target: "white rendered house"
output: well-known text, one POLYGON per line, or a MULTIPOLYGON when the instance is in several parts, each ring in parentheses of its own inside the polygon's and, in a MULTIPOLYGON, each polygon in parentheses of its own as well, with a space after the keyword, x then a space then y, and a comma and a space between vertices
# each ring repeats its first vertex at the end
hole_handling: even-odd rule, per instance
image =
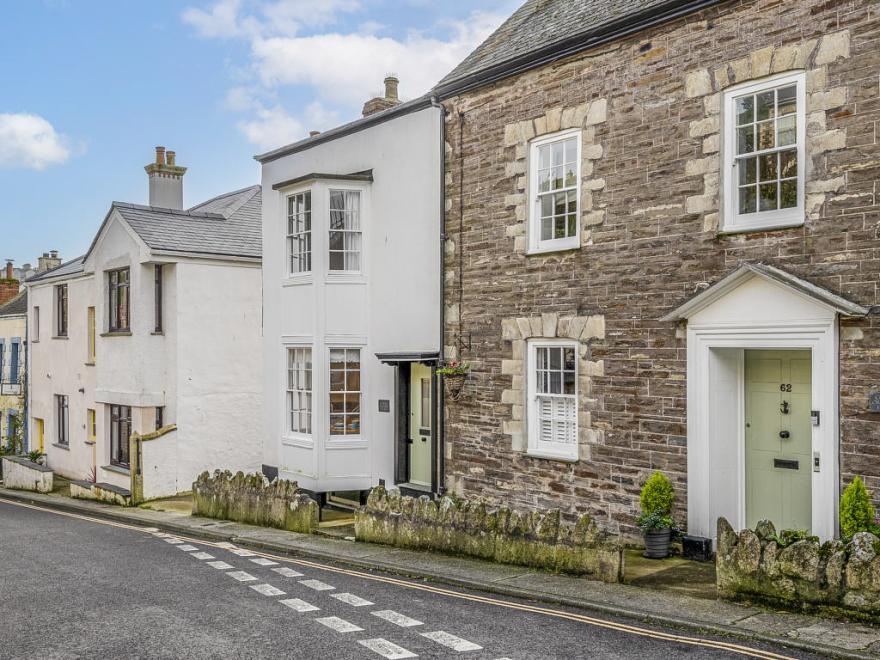
POLYGON ((264 474, 294 480, 324 501, 327 497, 351 499, 381 482, 428 493, 438 491, 441 455, 438 443, 435 369, 440 355, 441 189, 441 110, 425 98, 398 105, 395 78, 386 79, 386 96, 367 102, 364 118, 257 157, 262 166, 263 202, 264 388, 265 430, 264 474))
POLYGON ((157 147, 157 160, 146 167, 150 182, 150 207, 114 202, 86 255, 28 280, 30 332, 29 418, 32 444, 45 447, 48 465, 61 475, 129 490, 137 476, 146 499, 188 491, 199 472, 218 468, 250 471, 259 468, 261 456, 261 422, 260 337, 261 333, 260 224, 261 188, 255 186, 220 196, 182 211, 182 179, 185 169, 174 164, 174 154, 157 147), (157 436, 138 444, 132 457, 130 434, 152 434, 157 436))

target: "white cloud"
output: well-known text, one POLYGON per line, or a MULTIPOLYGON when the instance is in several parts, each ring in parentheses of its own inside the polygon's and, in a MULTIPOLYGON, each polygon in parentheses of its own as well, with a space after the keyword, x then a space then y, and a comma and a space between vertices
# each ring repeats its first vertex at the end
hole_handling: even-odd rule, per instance
POLYGON ((38 115, 23 113, 0 114, 0 168, 20 168, 42 170, 51 165, 64 163, 70 156, 70 151, 63 136, 57 133, 51 123, 38 115))
POLYGON ((256 102, 251 105, 253 111, 251 119, 240 121, 238 127, 251 143, 266 151, 303 139, 310 130, 324 130, 339 124, 339 117, 335 112, 316 102, 311 104, 306 108, 302 119, 290 115, 279 105, 265 107, 256 102))

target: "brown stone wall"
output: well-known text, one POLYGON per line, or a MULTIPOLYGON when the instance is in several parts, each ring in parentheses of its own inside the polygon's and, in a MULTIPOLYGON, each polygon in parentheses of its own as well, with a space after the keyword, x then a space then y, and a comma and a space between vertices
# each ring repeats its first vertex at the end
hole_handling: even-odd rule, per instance
MULTIPOLYGON (((679 495, 679 521, 686 521, 686 344, 681 326, 656 320, 743 262, 769 262, 867 306, 878 304, 877 275, 880 270, 880 79, 880 12, 875 1, 761 0, 728 3, 447 101, 446 352, 472 363, 472 375, 461 400, 447 403, 447 486, 455 492, 534 509, 561 507, 567 517, 588 513, 608 529, 632 534, 641 481, 656 468, 673 478, 679 495), (804 227, 733 235, 719 235, 719 98, 726 86, 793 68, 807 70, 808 158, 806 220, 804 227), (580 461, 567 463, 527 457, 515 441, 515 403, 509 395, 523 384, 505 363, 518 353, 517 336, 505 336, 501 321, 549 314, 565 317, 604 317, 604 334, 581 340, 582 359, 594 365, 588 396, 582 396, 581 413, 591 432, 581 434, 580 461), (542 133, 558 108, 571 121, 584 121, 582 245, 579 250, 536 256, 524 254, 522 157, 529 139, 542 133)), ((880 327, 875 317, 841 323, 841 480, 863 473, 869 488, 880 495, 880 415, 867 412, 868 393, 880 386, 880 327)))

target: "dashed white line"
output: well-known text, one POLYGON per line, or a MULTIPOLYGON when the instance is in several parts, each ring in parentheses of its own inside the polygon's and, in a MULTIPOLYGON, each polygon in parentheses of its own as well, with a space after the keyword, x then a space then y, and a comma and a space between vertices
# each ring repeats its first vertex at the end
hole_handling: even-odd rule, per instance
POLYGON ((413 627, 423 625, 423 622, 416 620, 404 615, 391 610, 381 610, 379 611, 370 612, 372 615, 390 622, 401 627, 413 627))
POLYGON ((166 543, 173 544, 182 544, 183 542, 182 540, 174 537, 168 537, 163 539, 166 543))
POLYGON ((234 571, 225 574, 241 582, 252 581, 256 581, 257 578, 243 571, 234 571))
POLYGON ((335 589, 336 588, 318 580, 310 579, 311 580, 300 581, 299 584, 300 584, 314 590, 319 591, 326 591, 335 589))
POLYGON ((290 568, 286 567, 272 568, 271 570, 285 577, 295 578, 296 577, 303 577, 303 574, 290 568))
POLYGON ((264 566, 277 566, 279 563, 265 558, 259 557, 251 558, 250 561, 257 565, 264 566))
POLYGON ((314 619, 319 623, 339 633, 345 633, 362 631, 363 629, 354 624, 334 616, 320 618, 314 619))
POLYGON ((221 561, 213 561, 211 562, 207 562, 207 566, 208 565, 220 570, 226 570, 234 568, 233 566, 225 562, 221 561))
POLYGON ((218 542, 214 544, 216 545, 216 547, 222 548, 228 550, 235 549, 238 547, 234 544, 229 542, 218 542))
POLYGON ((176 547, 180 550, 184 551, 185 552, 190 552, 198 550, 199 549, 195 546, 187 544, 183 545, 177 545, 176 547))
POLYGON ((155 527, 144 527, 146 528, 142 528, 142 531, 155 534, 155 533, 159 533, 159 529, 155 527))
POLYGON ((269 584, 260 584, 256 585, 250 585, 250 588, 265 596, 280 596, 285 595, 285 592, 269 584))
POLYGON ((229 551, 236 555, 243 557, 250 557, 254 556, 254 553, 250 551, 237 548, 230 548, 229 551))
POLYGON ((289 608, 300 613, 316 611, 321 609, 300 599, 294 598, 292 599, 280 600, 279 602, 289 608))
POLYGON ((195 552, 190 554, 190 556, 200 560, 214 559, 214 556, 208 553, 204 552, 195 552))
POLYGON ((359 640, 359 644, 371 650, 380 655, 387 660, 402 660, 419 657, 417 655, 393 643, 381 638, 375 638, 377 639, 359 640))
POLYGON ((355 607, 360 607, 373 605, 374 603, 349 593, 339 593, 335 594, 332 594, 331 597, 355 607))
POLYGON ((435 631, 437 632, 419 633, 424 637, 453 650, 459 652, 481 650, 481 646, 453 635, 444 631, 435 631))

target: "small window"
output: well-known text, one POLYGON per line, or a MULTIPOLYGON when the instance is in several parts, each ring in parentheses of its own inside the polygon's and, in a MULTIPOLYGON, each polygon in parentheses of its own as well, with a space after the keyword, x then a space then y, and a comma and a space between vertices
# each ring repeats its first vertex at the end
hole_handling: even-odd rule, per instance
POLYGON ((579 218, 580 202, 580 158, 581 132, 575 130, 556 134, 535 140, 531 144, 529 161, 531 198, 529 238, 531 251, 538 252, 579 248, 580 222, 579 218))
POLYGON ((312 252, 311 233, 312 229, 311 218, 311 191, 307 191, 292 195, 287 198, 287 239, 289 267, 289 275, 311 272, 312 267, 311 262, 312 252))
POLYGON ((56 337, 67 337, 68 333, 68 284, 55 285, 56 332, 56 337))
POLYGON ((154 332, 159 333, 163 333, 163 321, 164 289, 163 277, 164 269, 162 264, 156 264, 154 268, 154 332))
POLYGON ((33 310, 33 341, 38 342, 40 339, 40 306, 35 306, 33 310))
POLYGON ((131 434, 131 408, 128 406, 116 405, 110 405, 110 447, 111 453, 110 460, 112 465, 129 468, 129 441, 131 434))
POLYGON ((57 444, 65 446, 69 445, 69 408, 67 395, 55 395, 56 413, 56 440, 57 444))
MULTIPOLYGON (((21 342, 20 338, 12 338, 10 345, 10 362, 8 382, 13 385, 19 385, 23 376, 22 371, 23 364, 20 359, 21 347, 21 342)), ((0 381, 2 381, 2 376, 0 376, 0 381)))
POLYGON ((159 406, 155 408, 155 422, 154 424, 156 432, 157 431, 164 427, 164 407, 159 406))
POLYGON ((108 328, 110 332, 124 332, 130 330, 130 321, 129 317, 130 305, 129 294, 130 272, 128 268, 108 271, 108 281, 109 299, 108 303, 109 319, 108 328))
POLYGON ((804 147, 805 125, 804 73, 780 76, 729 90, 725 93, 725 140, 724 149, 726 165, 724 169, 725 211, 724 229, 728 231, 756 230, 803 224, 804 218, 804 147))
POLYGON ((87 409, 87 440, 90 442, 95 442, 97 437, 96 420, 96 411, 93 409, 87 409))
POLYGON ((529 429, 528 436, 528 453, 540 456, 570 460, 578 460, 577 352, 577 343, 545 342, 536 341, 529 344, 528 402, 529 429))
POLYGON ((361 249, 362 237, 360 221, 360 191, 352 191, 330 190, 329 251, 329 271, 356 272, 361 272, 361 249))
POLYGON ((308 348, 288 348, 288 357, 287 400, 289 419, 288 432, 310 436, 312 432, 312 350, 308 348))
POLYGON ((420 412, 421 428, 430 429, 432 420, 431 407, 431 379, 427 378, 422 378, 420 388, 420 412))
POLYGON ((330 378, 330 436, 338 436, 361 435, 361 394, 360 371, 360 349, 354 348, 332 348, 330 352, 329 374, 330 378))
POLYGON ((94 364, 96 360, 96 311, 95 307, 87 307, 87 364, 94 364))

